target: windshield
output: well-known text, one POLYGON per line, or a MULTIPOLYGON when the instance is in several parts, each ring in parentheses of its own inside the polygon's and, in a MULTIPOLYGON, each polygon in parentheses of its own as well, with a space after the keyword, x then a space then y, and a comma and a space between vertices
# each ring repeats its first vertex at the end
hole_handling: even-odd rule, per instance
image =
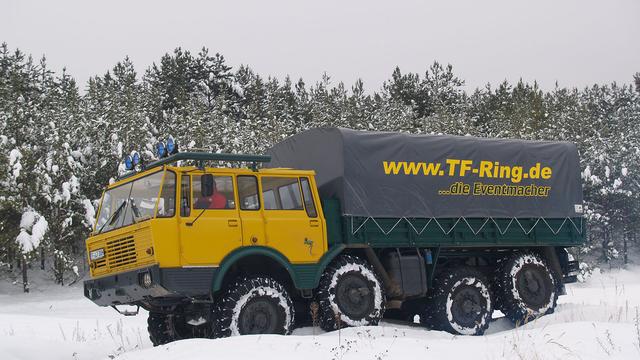
POLYGON ((162 187, 162 194, 160 190, 164 172, 160 171, 106 191, 103 197, 96 227, 96 233, 105 232, 151 218, 155 215, 156 203, 158 207, 157 217, 170 217, 174 215, 175 209, 175 174, 170 171, 166 171, 165 183, 162 187))

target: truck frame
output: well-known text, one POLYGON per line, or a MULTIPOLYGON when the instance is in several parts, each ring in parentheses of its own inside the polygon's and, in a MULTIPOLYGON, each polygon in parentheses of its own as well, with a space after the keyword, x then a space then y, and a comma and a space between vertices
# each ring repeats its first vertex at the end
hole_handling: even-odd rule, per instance
POLYGON ((582 218, 384 218, 343 215, 338 200, 319 196, 314 171, 277 168, 258 169, 257 163, 269 162, 270 156, 187 152, 167 156, 110 184, 103 194, 95 228, 86 243, 92 279, 84 282, 84 295, 99 306, 111 306, 125 315, 137 314, 119 309, 121 305, 133 305, 148 310, 149 334, 154 346, 192 337, 215 337, 265 333, 288 334, 297 326, 311 323, 329 331, 348 326, 376 325, 383 317, 412 321, 418 314, 423 325, 457 334, 481 335, 488 327, 493 309, 500 309, 515 323, 524 323, 554 310, 558 296, 564 293, 564 283, 575 281, 576 264, 565 249, 584 244, 586 226, 582 218), (247 168, 209 167, 204 165, 219 161, 248 163, 247 168))

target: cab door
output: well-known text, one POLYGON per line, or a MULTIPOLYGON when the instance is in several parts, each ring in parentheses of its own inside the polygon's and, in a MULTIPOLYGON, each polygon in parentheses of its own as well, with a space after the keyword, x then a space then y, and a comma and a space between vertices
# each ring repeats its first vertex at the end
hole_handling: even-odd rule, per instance
POLYGON ((263 211, 261 205, 258 178, 253 175, 238 175, 236 178, 236 186, 238 194, 239 204, 239 212, 241 221, 242 233, 242 239, 243 246, 255 246, 259 245, 266 246, 265 229, 265 222, 263 216, 263 211))
POLYGON ((188 175, 183 175, 182 182, 182 196, 180 225, 181 241, 181 258, 183 266, 214 266, 219 264, 224 257, 232 251, 242 246, 242 233, 239 213, 236 205, 234 179, 232 175, 220 174, 206 174, 202 172, 194 172, 188 175))
MULTIPOLYGON (((261 190, 265 227, 265 237, 267 246, 271 247, 279 251, 293 263, 316 263, 325 252, 324 233, 324 222, 320 219, 312 197, 306 203, 303 193, 300 178, 292 176, 269 176, 261 176, 261 190)), ((308 188, 309 182, 306 177, 303 182, 308 188)), ((311 195, 310 191, 305 190, 309 198, 311 195)))

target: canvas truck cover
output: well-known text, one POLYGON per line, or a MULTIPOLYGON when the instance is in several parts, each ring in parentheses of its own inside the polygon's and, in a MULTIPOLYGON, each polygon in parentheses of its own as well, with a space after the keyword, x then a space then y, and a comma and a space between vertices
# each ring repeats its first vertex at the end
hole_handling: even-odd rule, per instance
POLYGON ((338 128, 319 128, 305 131, 276 144, 267 152, 273 157, 267 167, 284 167, 316 171, 316 179, 321 197, 339 199, 343 215, 372 217, 443 218, 541 218, 568 218, 582 216, 582 192, 577 147, 568 142, 532 141, 452 136, 414 135, 401 133, 360 131, 338 128))

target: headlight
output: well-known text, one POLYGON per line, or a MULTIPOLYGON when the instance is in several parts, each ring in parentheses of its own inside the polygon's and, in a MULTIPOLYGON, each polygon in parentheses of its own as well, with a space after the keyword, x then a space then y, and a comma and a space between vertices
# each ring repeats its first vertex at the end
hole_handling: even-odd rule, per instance
POLYGON ((152 278, 150 273, 149 272, 145 272, 145 273, 140 274, 140 284, 145 288, 150 288, 152 285, 152 278))
POLYGON ((90 252, 90 260, 93 261, 98 260, 102 258, 104 258, 105 254, 104 249, 102 248, 90 252))

